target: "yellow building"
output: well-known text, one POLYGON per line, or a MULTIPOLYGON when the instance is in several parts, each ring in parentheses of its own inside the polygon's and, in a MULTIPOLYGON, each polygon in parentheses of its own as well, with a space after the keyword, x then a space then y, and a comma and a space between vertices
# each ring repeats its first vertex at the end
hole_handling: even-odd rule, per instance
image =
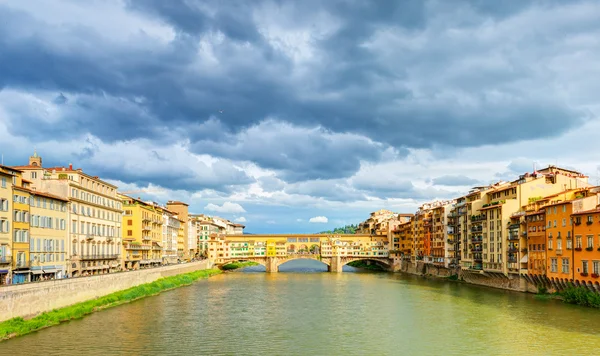
POLYGON ((22 179, 22 175, 19 171, 14 177, 12 190, 13 196, 13 208, 12 215, 13 219, 12 228, 13 243, 12 250, 13 257, 12 270, 12 283, 16 284, 30 281, 30 271, 31 264, 29 250, 30 252, 30 199, 29 182, 22 179))
POLYGON ((31 196, 30 207, 30 243, 31 281, 34 281, 63 278, 67 271, 67 252, 69 240, 67 223, 68 215, 68 200, 64 198, 58 197, 47 193, 34 191, 30 191, 31 196))
POLYGON ((123 227, 123 247, 122 251, 123 255, 122 260, 126 269, 136 269, 159 265, 163 264, 163 208, 154 203, 150 203, 120 194, 118 195, 122 199, 124 212, 123 227))
POLYGON ((94 176, 85 173, 79 168, 75 169, 71 166, 46 168, 42 167, 42 158, 35 153, 30 157, 28 165, 13 168, 23 171, 23 176, 32 181, 32 186, 37 190, 70 200, 68 223, 69 239, 69 250, 68 274, 74 276, 102 274, 121 270, 121 223, 122 215, 121 202, 117 196, 117 187, 94 176))
POLYGON ((13 198, 12 184, 18 172, 11 168, 0 165, 0 285, 8 283, 9 275, 11 275, 13 257, 12 250, 12 244, 13 198))

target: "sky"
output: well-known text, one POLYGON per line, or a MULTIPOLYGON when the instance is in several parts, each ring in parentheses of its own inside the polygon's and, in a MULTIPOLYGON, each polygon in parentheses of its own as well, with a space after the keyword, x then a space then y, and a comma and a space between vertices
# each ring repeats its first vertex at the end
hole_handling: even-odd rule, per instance
POLYGON ((519 175, 550 164, 582 171, 598 182, 600 153, 596 146, 600 127, 600 61, 600 1, 443 0, 370 1, 364 0, 293 1, 93 0, 18 1, 0 0, 0 152, 6 165, 24 165, 35 148, 46 166, 73 164, 140 197, 162 203, 176 199, 189 203, 191 212, 222 216, 245 224, 247 233, 317 232, 363 221, 370 212, 383 208, 409 214, 426 201, 456 198, 473 186, 514 179, 519 175))

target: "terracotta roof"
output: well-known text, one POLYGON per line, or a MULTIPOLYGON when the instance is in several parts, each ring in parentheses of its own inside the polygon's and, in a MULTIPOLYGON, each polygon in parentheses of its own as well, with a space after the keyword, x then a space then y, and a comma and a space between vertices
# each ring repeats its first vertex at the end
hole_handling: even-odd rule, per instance
POLYGON ((0 164, 0 168, 1 168, 14 171, 21 172, 23 172, 17 168, 3 165, 0 164))
POLYGON ((600 213, 600 207, 596 207, 596 208, 590 210, 582 211, 575 213, 570 214, 572 215, 578 215, 591 214, 600 213))
POLYGON ((33 190, 29 190, 32 195, 37 196, 42 196, 66 202, 70 201, 68 199, 45 192, 37 191, 33 190))
POLYGON ((168 201, 167 204, 170 205, 182 205, 189 206, 189 204, 179 201, 168 201))
POLYGON ((30 183, 34 183, 31 181, 26 179, 22 179, 23 182, 30 183))
POLYGON ((22 169, 43 169, 43 168, 39 166, 27 165, 22 165, 20 166, 12 166, 12 168, 21 170, 22 169))

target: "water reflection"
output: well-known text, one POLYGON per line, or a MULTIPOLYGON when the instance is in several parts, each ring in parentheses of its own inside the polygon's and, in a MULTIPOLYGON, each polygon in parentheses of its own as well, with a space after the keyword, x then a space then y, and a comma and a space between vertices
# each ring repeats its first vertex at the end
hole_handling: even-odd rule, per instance
POLYGON ((254 267, 214 277, 196 284, 98 313, 86 318, 3 343, 3 354, 86 355, 266 355, 396 355, 441 354, 543 355, 570 352, 576 354, 596 354, 600 346, 600 313, 595 310, 569 306, 555 301, 542 301, 528 295, 389 273, 357 273, 323 273, 327 267, 318 261, 300 260, 281 265, 281 273, 269 274, 256 271, 263 267, 254 267))

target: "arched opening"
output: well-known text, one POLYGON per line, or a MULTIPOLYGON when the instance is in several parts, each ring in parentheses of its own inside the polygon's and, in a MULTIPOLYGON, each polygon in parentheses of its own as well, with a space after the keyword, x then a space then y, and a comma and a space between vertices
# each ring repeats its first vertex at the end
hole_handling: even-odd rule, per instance
POLYGON ((288 254, 295 254, 296 252, 296 246, 293 244, 289 245, 288 246, 288 254))
POLYGON ((356 269, 363 270, 381 271, 385 271, 391 268, 391 264, 388 262, 372 258, 358 258, 356 259, 350 259, 344 263, 344 271, 348 270, 349 271, 356 271, 356 269), (351 268, 345 268, 349 266, 351 268))
POLYGON ((314 258, 297 258, 293 259, 289 259, 278 266, 278 272, 301 273, 306 273, 327 272, 329 268, 328 264, 318 259, 314 258))
POLYGON ((320 254, 320 247, 318 245, 314 244, 310 246, 309 251, 310 254, 320 254))
POLYGON ((297 253, 301 254, 305 254, 309 252, 309 250, 307 246, 308 245, 303 244, 301 245, 300 246, 297 252, 297 253))

